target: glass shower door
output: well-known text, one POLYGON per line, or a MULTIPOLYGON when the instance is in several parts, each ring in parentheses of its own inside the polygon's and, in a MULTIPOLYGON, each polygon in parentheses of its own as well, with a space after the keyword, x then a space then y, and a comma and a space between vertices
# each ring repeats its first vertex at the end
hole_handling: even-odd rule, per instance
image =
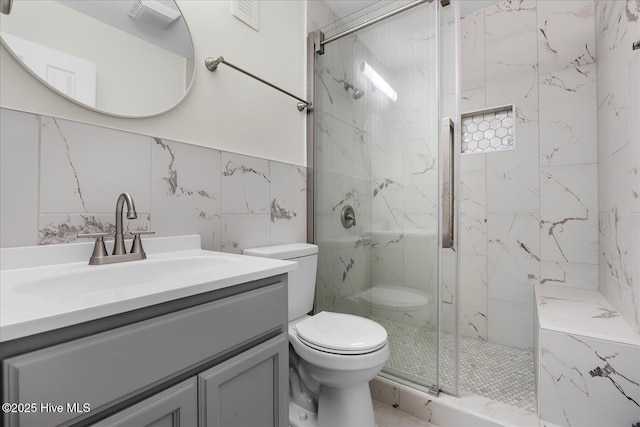
MULTIPOLYGON (((314 103, 314 239, 319 247, 316 305, 316 312, 324 310, 356 314, 371 318, 384 326, 388 332, 391 355, 382 374, 427 390, 438 390, 440 278, 441 216, 440 103, 438 2, 426 2, 324 45, 324 54, 315 54, 314 103)), ((386 13, 399 5, 395 2, 373 10, 369 9, 321 30, 326 38, 386 13)))

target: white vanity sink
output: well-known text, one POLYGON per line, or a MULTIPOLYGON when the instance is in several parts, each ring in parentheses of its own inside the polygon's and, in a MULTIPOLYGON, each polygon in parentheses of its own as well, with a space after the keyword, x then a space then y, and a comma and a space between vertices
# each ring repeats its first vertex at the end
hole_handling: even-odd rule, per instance
POLYGON ((146 238, 144 243, 148 258, 144 260, 94 266, 87 264, 93 248, 92 243, 0 249, 0 342, 121 313, 172 300, 289 272, 297 267, 297 263, 201 250, 199 235, 168 238, 146 238))
POLYGON ((176 256, 171 258, 159 256, 151 257, 146 260, 96 266, 72 264, 60 266, 7 273, 7 277, 15 276, 16 283, 15 292, 19 294, 35 295, 57 299, 64 298, 81 298, 99 293, 108 293, 116 289, 120 290, 136 286, 153 285, 161 281, 170 281, 175 282, 205 274, 212 270, 239 264, 241 260, 237 257, 233 257, 218 253, 204 252, 193 255, 176 256))

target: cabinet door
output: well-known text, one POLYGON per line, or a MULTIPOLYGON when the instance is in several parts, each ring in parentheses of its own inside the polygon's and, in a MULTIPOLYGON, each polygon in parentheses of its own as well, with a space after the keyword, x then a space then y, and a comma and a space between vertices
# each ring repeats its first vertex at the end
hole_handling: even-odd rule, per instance
POLYGON ((288 423, 288 341, 285 333, 235 357, 213 368, 198 375, 200 427, 286 427, 288 423))
POLYGON ((132 406, 110 417, 92 425, 92 427, 184 427, 197 426, 197 378, 193 377, 132 406))

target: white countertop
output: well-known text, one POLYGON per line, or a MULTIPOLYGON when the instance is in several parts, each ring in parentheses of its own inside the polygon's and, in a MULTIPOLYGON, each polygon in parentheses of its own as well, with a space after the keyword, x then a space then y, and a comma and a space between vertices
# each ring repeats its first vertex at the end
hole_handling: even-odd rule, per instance
POLYGON ((640 345, 640 335, 629 326, 621 315, 606 299, 599 291, 546 285, 536 285, 535 294, 540 328, 550 330, 586 336, 604 340, 622 342, 633 345, 640 345))
POLYGON ((93 243, 85 243, 0 249, 0 342, 16 339, 161 303, 281 274, 295 270, 298 264, 294 262, 201 250, 199 235, 142 239, 148 259, 100 266, 89 266, 88 261, 93 249, 93 243))

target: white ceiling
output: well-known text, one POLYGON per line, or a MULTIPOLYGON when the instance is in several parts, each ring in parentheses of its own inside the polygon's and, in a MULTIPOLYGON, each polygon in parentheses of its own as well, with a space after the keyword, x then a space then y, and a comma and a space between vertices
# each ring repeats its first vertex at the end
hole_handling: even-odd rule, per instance
MULTIPOLYGON (((135 0, 55 0, 60 3, 77 11, 126 32, 184 57, 193 58, 193 47, 189 31, 183 19, 178 20, 165 29, 158 28, 131 18, 128 13, 135 0)), ((166 7, 179 11, 178 7, 173 0, 158 0, 166 7)))

